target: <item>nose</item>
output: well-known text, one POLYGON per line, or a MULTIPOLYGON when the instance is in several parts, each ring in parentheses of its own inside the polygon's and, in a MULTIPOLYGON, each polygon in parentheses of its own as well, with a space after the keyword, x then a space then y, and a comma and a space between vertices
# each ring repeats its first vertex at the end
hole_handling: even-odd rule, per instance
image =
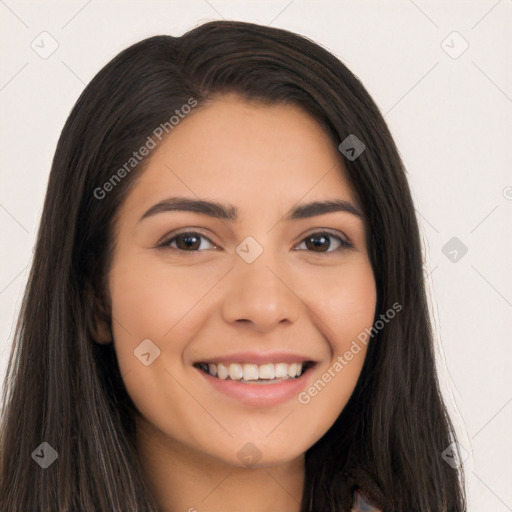
POLYGON ((300 298, 300 290, 296 290, 297 284, 290 282, 289 274, 276 264, 275 259, 267 258, 268 251, 264 251, 262 255, 250 264, 240 258, 235 262, 235 267, 230 273, 226 292, 222 306, 222 314, 225 321, 231 324, 239 325, 246 324, 254 330, 263 333, 268 332, 282 324, 292 324, 296 322, 305 306, 300 298))

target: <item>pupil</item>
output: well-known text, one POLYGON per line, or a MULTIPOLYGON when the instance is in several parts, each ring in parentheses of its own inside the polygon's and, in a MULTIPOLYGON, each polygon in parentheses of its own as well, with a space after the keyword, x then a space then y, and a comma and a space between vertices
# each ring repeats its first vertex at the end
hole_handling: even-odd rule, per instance
POLYGON ((183 236, 177 238, 177 245, 179 245, 180 240, 184 241, 184 245, 183 243, 185 249, 196 249, 198 248, 200 244, 199 239, 200 238, 194 235, 183 235, 183 236), (195 242, 190 243, 191 239, 197 241, 194 243, 195 242))
POLYGON ((308 238, 308 241, 321 240, 323 240, 319 243, 315 242, 313 242, 313 246, 317 248, 322 248, 322 245, 326 246, 325 249, 328 249, 329 247, 329 243, 328 239, 324 236, 320 236, 314 237, 315 236, 308 238))

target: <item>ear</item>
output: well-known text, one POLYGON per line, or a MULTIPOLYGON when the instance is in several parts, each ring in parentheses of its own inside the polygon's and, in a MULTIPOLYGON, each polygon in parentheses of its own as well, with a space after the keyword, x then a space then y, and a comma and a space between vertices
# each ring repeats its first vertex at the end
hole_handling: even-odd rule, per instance
POLYGON ((111 317, 103 299, 98 297, 90 287, 87 294, 88 299, 87 304, 87 318, 89 337, 95 342, 101 344, 108 344, 112 342, 113 338, 111 326, 111 317))
POLYGON ((96 343, 103 344, 108 344, 112 342, 113 338, 111 327, 110 318, 102 312, 97 312, 92 319, 92 323, 90 331, 92 338, 96 343))

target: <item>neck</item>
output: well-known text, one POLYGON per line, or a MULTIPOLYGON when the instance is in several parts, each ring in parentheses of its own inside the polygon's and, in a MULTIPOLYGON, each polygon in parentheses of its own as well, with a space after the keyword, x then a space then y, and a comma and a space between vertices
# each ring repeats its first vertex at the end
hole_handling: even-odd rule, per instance
POLYGON ((162 434, 139 417, 137 423, 137 452, 158 504, 161 512, 243 512, 299 512, 303 489, 304 471, 304 455, 291 461, 270 467, 254 468, 239 467, 188 447, 162 434))

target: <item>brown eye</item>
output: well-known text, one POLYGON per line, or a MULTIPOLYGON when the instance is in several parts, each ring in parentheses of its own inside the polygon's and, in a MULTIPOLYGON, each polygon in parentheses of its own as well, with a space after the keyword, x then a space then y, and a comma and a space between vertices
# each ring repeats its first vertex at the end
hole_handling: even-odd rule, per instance
POLYGON ((321 253, 332 252, 346 248, 351 248, 354 246, 349 242, 340 237, 329 232, 319 232, 317 233, 313 233, 304 239, 301 243, 305 243, 307 249, 313 252, 321 253), (331 249, 332 243, 332 238, 336 241, 334 249, 331 249))
POLYGON ((163 242, 158 245, 158 247, 165 247, 172 248, 184 251, 193 252, 198 252, 202 244, 202 240, 206 240, 213 247, 202 247, 201 251, 202 250, 214 247, 216 246, 206 237, 198 233, 192 232, 183 232, 185 233, 180 233, 164 240, 163 242))

